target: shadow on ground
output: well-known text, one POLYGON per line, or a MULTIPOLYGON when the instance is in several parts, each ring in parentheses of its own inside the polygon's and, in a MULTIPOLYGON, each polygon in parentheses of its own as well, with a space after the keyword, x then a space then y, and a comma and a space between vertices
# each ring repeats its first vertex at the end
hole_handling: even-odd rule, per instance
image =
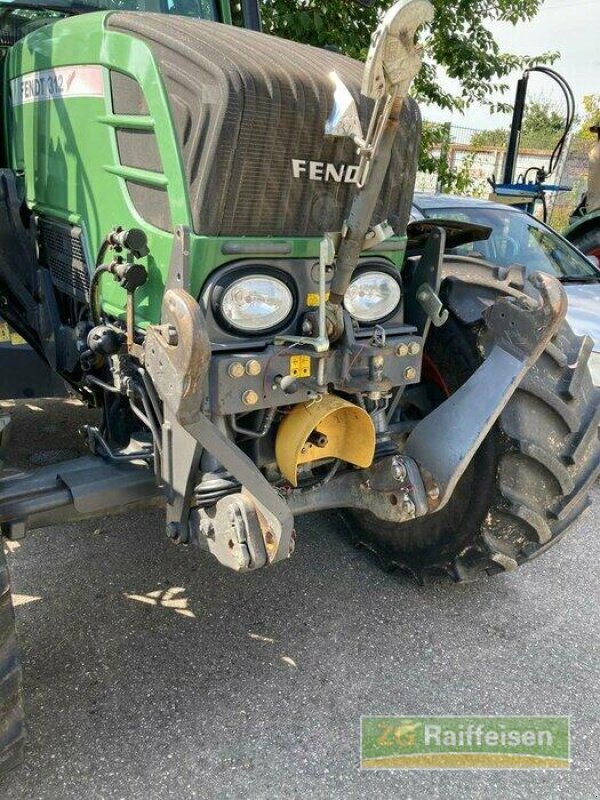
POLYGON ((458 587, 441 578, 421 588, 402 575, 384 573, 367 553, 353 549, 333 514, 307 518, 299 524, 297 551, 288 563, 245 576, 234 575, 198 552, 170 544, 164 536, 161 511, 147 512, 36 532, 10 553, 20 637, 24 653, 29 739, 26 765, 12 773, 0 789, 9 798, 236 798, 463 797, 541 798, 595 796, 599 730, 598 619, 598 513, 586 517, 564 543, 515 576, 502 576, 480 584, 458 587), (360 714, 415 713, 572 714, 574 767, 570 773, 361 773, 358 767, 358 734, 360 714))

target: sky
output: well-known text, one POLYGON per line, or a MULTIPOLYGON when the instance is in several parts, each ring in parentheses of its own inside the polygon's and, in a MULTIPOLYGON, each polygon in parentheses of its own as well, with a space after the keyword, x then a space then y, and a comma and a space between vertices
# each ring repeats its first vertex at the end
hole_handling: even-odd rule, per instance
MULTIPOLYGON (((503 50, 517 54, 534 56, 545 51, 559 51, 560 57, 553 66, 571 84, 579 109, 584 95, 600 92, 600 0, 545 0, 539 13, 532 21, 513 26, 506 23, 492 23, 489 27, 503 50)), ((479 129, 497 128, 510 125, 510 118, 499 115, 490 116, 488 109, 474 105, 461 115, 430 107, 423 108, 423 115, 426 120, 443 122, 452 121, 457 125, 479 129)), ((543 96, 557 101, 561 98, 560 91, 549 79, 535 75, 530 80, 528 97, 543 96)), ((505 96, 505 100, 512 103, 519 73, 515 73, 507 82, 512 87, 505 96)))

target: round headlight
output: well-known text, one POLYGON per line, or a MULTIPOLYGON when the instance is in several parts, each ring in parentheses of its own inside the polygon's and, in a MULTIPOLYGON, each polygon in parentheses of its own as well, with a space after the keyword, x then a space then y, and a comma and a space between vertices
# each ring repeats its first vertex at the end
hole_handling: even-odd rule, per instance
POLYGON ((388 316, 397 308, 401 298, 401 290, 398 281, 390 274, 380 271, 369 271, 361 274, 351 282, 344 296, 344 306, 353 318, 361 322, 371 322, 382 319, 388 316))
POLYGON ((286 284, 277 278, 265 275, 248 275, 233 281, 225 290, 220 301, 220 311, 225 321, 232 327, 240 331, 254 333, 271 329, 281 324, 292 311, 294 301, 292 293, 286 284))

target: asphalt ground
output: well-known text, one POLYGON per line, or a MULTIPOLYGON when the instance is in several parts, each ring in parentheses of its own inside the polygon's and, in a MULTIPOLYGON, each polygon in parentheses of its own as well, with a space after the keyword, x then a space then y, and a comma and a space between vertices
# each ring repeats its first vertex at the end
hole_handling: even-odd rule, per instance
MULTIPOLYGON (((9 553, 23 656, 29 740, 25 765, 12 772, 0 786, 1 800, 84 798, 138 800, 208 798, 428 798, 563 798, 587 800, 600 796, 599 562, 600 490, 594 490, 595 505, 555 549, 513 575, 503 575, 478 584, 457 586, 440 577, 421 588, 401 574, 385 574, 367 553, 353 548, 334 513, 300 520, 296 552, 288 563, 240 577, 198 553, 169 543, 164 536, 160 510, 34 532, 9 553), (572 768, 568 771, 375 772, 359 770, 359 721, 361 714, 569 714, 572 722, 572 768)), ((82 448, 74 430, 88 412, 56 401, 18 405, 9 455, 23 466, 68 457, 82 448)))

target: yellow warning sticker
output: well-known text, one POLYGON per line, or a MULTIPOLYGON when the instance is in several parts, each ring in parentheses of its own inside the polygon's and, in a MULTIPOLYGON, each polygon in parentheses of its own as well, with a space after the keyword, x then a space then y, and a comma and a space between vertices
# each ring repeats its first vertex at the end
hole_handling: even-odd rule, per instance
POLYGON ((21 345, 26 344, 26 341, 17 333, 10 328, 8 324, 4 322, 0 322, 0 343, 7 343, 9 342, 13 345, 21 345))
MULTIPOLYGON (((320 297, 319 293, 308 293, 306 297, 306 307, 317 307, 319 304, 319 297, 320 297)), ((329 298, 329 292, 326 293, 326 300, 330 299, 329 298)))
POLYGON ((310 377, 311 373, 311 357, 307 355, 296 355, 290 357, 290 374, 295 377, 301 378, 310 377))

